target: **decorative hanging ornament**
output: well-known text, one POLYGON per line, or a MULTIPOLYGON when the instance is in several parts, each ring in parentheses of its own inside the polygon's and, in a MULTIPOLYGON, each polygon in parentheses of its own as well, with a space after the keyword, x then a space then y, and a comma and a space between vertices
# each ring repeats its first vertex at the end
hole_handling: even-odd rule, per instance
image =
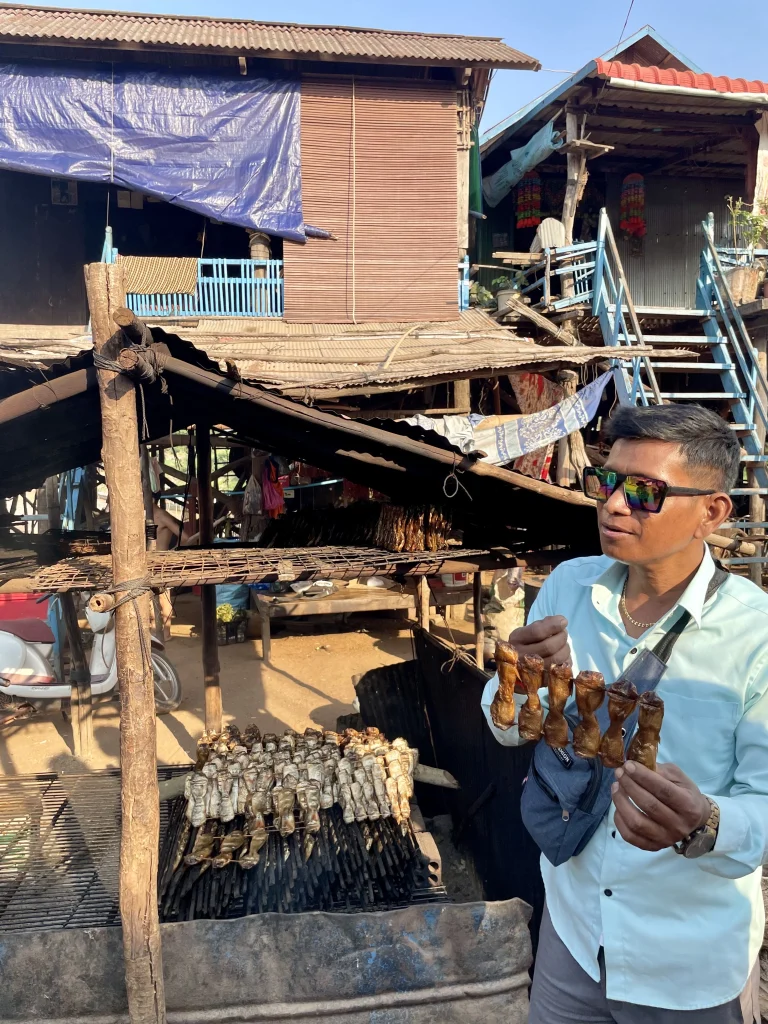
POLYGON ((541 199, 542 189, 540 176, 534 171, 528 171, 517 185, 516 227, 521 228, 537 227, 541 221, 541 199))
POLYGON ((645 187, 643 174, 634 173, 626 176, 622 182, 620 206, 620 228, 628 237, 643 238, 646 233, 645 208, 645 187))

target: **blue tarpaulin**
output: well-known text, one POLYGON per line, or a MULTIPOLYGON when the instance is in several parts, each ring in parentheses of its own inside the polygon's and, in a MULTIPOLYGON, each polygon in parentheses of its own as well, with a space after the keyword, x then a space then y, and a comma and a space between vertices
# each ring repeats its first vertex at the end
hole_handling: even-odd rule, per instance
POLYGON ((291 79, 227 78, 211 74, 125 69, 99 70, 0 64, 0 168, 86 181, 109 182, 159 198, 220 221, 300 241, 305 239, 301 198, 300 140, 300 81, 291 79))

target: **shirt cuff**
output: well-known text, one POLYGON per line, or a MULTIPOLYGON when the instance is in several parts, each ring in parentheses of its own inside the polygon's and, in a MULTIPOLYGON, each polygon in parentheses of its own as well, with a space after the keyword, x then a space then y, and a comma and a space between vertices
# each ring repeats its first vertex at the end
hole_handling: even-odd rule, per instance
POLYGON ((519 736, 517 720, 520 709, 527 700, 527 695, 515 693, 514 700, 516 708, 515 723, 507 730, 500 729, 494 725, 490 712, 490 708, 499 686, 498 674, 487 682, 481 698, 481 707, 489 727, 495 738, 503 746, 519 746, 527 742, 519 736))
POLYGON ((718 805, 720 812, 720 820, 717 837, 713 852, 719 854, 731 855, 740 853, 745 847, 750 827, 750 820, 749 816, 736 799, 728 797, 714 797, 710 798, 718 805))

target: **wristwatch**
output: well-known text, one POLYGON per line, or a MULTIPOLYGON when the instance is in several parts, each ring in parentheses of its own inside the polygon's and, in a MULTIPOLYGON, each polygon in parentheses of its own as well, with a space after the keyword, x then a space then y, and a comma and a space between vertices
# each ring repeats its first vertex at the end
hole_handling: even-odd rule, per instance
POLYGON ((688 836, 674 846, 676 852, 690 859, 698 858, 714 849, 718 834, 720 819, 720 808, 711 798, 707 797, 710 807, 710 814, 705 824, 696 829, 688 836))

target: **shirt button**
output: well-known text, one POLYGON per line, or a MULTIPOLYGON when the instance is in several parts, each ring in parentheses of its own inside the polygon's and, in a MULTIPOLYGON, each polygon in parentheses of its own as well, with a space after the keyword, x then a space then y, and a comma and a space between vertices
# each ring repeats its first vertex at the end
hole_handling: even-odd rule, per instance
POLYGON ((604 895, 608 897, 611 897, 613 893, 611 889, 605 889, 604 891, 604 895))
POLYGON ((631 649, 629 653, 632 655, 636 654, 638 649, 636 648, 638 647, 635 647, 631 649))
POLYGON ((612 838, 616 838, 616 830, 613 830, 611 834, 612 834, 612 838))

